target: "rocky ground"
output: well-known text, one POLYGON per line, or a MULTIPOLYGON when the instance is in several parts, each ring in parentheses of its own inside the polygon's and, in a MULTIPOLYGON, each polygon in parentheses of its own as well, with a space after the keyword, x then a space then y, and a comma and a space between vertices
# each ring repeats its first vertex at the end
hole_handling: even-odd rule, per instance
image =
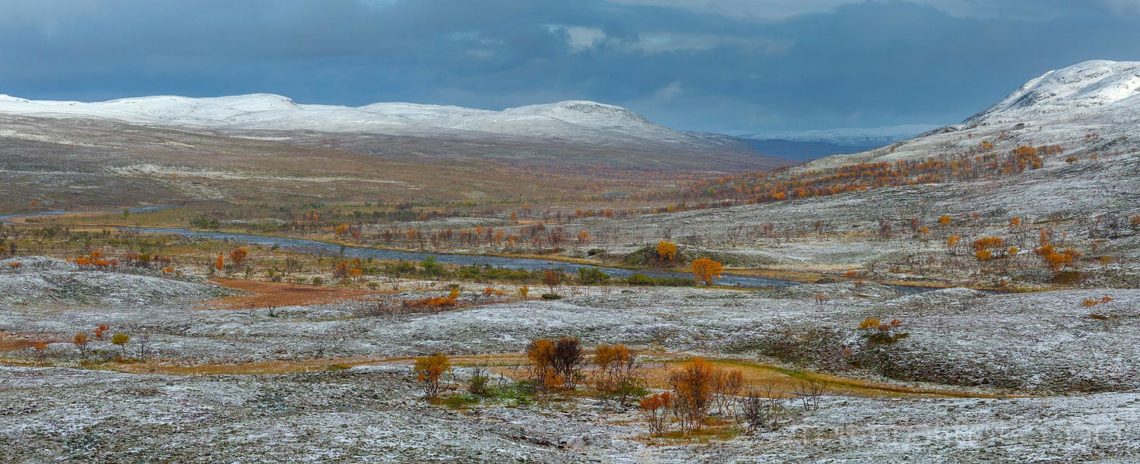
MULTIPOLYGON (((22 267, 0 269, 0 340, 52 340, 42 355, 26 345, 9 344, 0 373, 0 438, 7 462, 78 461, 218 461, 244 455, 246 462, 304 461, 501 462, 900 462, 932 459, 961 462, 1129 461, 1140 456, 1134 437, 1140 406, 1140 378, 1137 373, 1140 290, 1098 289, 1019 294, 992 294, 957 288, 904 296, 889 287, 846 283, 754 290, 580 288, 555 302, 507 298, 447 311, 383 311, 396 301, 440 292, 416 291, 317 305, 233 310, 201 309, 212 299, 230 293, 206 282, 83 270, 59 260, 24 258, 22 267), (606 413, 589 397, 546 404, 492 404, 461 410, 424 403, 406 364, 363 365, 347 369, 260 375, 131 374, 98 369, 90 361, 112 358, 120 348, 94 339, 86 357, 69 343, 72 334, 100 324, 147 338, 150 359, 178 365, 324 359, 362 359, 420 355, 436 351, 458 354, 519 352, 533 337, 577 335, 587 344, 623 342, 638 348, 754 360, 833 371, 844 375, 1016 396, 997 399, 828 396, 819 410, 797 412, 794 422, 782 430, 700 444, 654 440, 634 412, 606 413), (880 350, 855 355, 860 368, 842 356, 842 348, 861 346, 859 322, 868 317, 902 320, 909 337, 880 350), (1081 301, 1108 294, 1112 301, 1087 308, 1081 301), (815 304, 816 293, 828 294, 830 302, 815 304)), ((137 338, 127 353, 137 356, 137 338)))

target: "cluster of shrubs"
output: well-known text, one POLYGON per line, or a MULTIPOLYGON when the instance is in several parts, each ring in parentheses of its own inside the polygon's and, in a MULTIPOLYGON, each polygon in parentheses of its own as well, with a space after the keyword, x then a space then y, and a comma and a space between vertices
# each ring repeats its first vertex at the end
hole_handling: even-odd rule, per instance
POLYGON ((745 391, 746 382, 742 370, 719 368, 701 358, 694 358, 669 374, 670 390, 643 397, 639 403, 639 409, 653 432, 659 435, 668 433, 674 423, 684 435, 700 430, 711 421, 714 414, 723 422, 735 423, 748 433, 777 430, 788 424, 793 416, 789 403, 798 400, 805 411, 817 409, 826 390, 823 384, 812 380, 804 381, 789 395, 776 391, 770 383, 765 389, 750 389, 745 391))
POLYGON ((868 317, 861 322, 858 327, 861 333, 868 346, 872 346, 891 345, 909 337, 909 333, 903 332, 900 329, 903 324, 901 320, 896 319, 886 322, 874 317, 868 317))
MULTIPOLYGON (((85 331, 79 331, 72 338, 71 343, 78 351, 81 358, 86 358, 90 352, 91 343, 105 341, 119 348, 120 352, 116 358, 120 361, 128 361, 127 346, 132 339, 128 333, 119 331, 112 333, 109 326, 105 324, 101 324, 92 330, 90 335, 85 331)), ((47 360, 49 341, 40 340, 32 343, 31 347, 37 360, 42 363, 47 360)), ((146 340, 144 339, 144 344, 140 345, 139 360, 145 361, 147 354, 146 340)))
POLYGON ((747 383, 742 370, 719 368, 703 358, 694 358, 668 373, 669 390, 654 393, 647 389, 646 374, 637 353, 623 344, 598 345, 589 357, 576 337, 563 337, 556 339, 539 338, 531 341, 526 348, 528 376, 511 387, 490 387, 490 377, 484 369, 475 369, 468 381, 466 392, 439 399, 444 390, 443 380, 453 366, 447 355, 438 353, 416 359, 413 369, 426 397, 433 401, 455 406, 476 403, 480 398, 503 397, 503 391, 526 392, 530 395, 575 391, 583 387, 609 409, 624 409, 636 406, 652 431, 658 435, 670 433, 674 425, 685 436, 711 424, 736 424, 747 432, 775 430, 787 424, 793 415, 790 405, 798 400, 804 410, 816 410, 826 389, 822 383, 806 380, 791 394, 776 392, 771 385, 764 391, 745 388, 747 383))
MULTIPOLYGON (((537 393, 548 393, 572 391, 584 385, 592 390, 596 398, 609 407, 624 408, 632 406, 636 400, 647 394, 642 366, 636 352, 621 344, 607 345, 597 345, 593 357, 587 356, 579 340, 573 337, 564 337, 556 339, 541 338, 533 340, 527 345, 528 377, 514 388, 537 393)), ((414 365, 417 380, 421 385, 427 398, 436 399, 442 391, 441 382, 444 376, 451 368, 450 358, 443 354, 437 353, 430 356, 417 358, 414 365)), ((481 396, 489 395, 489 377, 483 369, 476 369, 470 379, 467 388, 468 393, 481 396)))

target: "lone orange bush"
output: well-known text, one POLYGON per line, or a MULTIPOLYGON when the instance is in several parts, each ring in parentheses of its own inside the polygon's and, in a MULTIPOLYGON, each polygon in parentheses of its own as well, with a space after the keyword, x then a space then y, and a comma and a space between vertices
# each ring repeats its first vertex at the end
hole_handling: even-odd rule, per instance
POLYGON ((636 354, 625 345, 621 344, 609 345, 602 344, 596 347, 593 362, 595 366, 595 371, 593 377, 593 384, 601 400, 607 403, 615 402, 624 408, 633 397, 636 391, 640 390, 642 382, 637 367, 636 354))
POLYGON ((126 344, 130 341, 130 337, 128 334, 120 332, 121 333, 116 333, 112 336, 111 343, 118 346, 122 349, 122 358, 126 358, 126 344))
POLYGON ((700 258, 692 262, 691 271, 695 277, 699 282, 703 282, 707 286, 713 284, 715 280, 723 273, 723 265, 716 261, 706 258, 700 258))
POLYGON ((664 263, 668 264, 674 262, 676 258, 678 249, 675 243, 669 241, 661 240, 656 246, 655 250, 658 258, 664 263))
POLYGON ((417 358, 414 365, 414 370, 418 380, 422 385, 424 389, 426 398, 436 398, 440 390, 440 381, 443 375, 452 368, 449 358, 445 355, 441 353, 436 353, 430 356, 417 358))
POLYGON ((81 355, 85 355, 88 342, 88 336, 86 332, 79 332, 74 335, 73 339, 73 343, 80 351, 81 355))
POLYGON ((533 379, 540 385, 545 388, 555 388, 561 386, 561 381, 554 366, 555 350, 555 343, 549 339, 541 338, 530 341, 526 352, 531 365, 531 371, 533 379))
POLYGON ((590 243, 591 239, 590 233, 586 230, 581 230, 578 234, 577 239, 579 245, 586 245, 590 243))
POLYGON ((239 267, 244 264, 248 256, 248 250, 242 247, 237 247, 239 248, 235 248, 229 252, 230 259, 234 265, 239 267))
POLYGON ((562 278, 562 274, 560 271, 553 269, 547 269, 543 271, 543 282, 549 289, 550 294, 556 294, 556 288, 560 285, 562 278))

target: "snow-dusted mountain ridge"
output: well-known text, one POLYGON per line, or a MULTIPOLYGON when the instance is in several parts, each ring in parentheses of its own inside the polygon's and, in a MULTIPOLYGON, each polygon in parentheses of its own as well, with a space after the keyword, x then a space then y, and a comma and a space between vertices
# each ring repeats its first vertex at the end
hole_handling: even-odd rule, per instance
POLYGON ((171 96, 140 97, 89 103, 69 101, 37 101, 0 95, 0 113, 57 118, 82 118, 112 120, 135 124, 216 130, 299 130, 396 135, 504 136, 530 138, 551 138, 594 142, 633 141, 651 141, 661 143, 707 144, 710 138, 669 129, 655 124, 626 108, 588 101, 565 101, 549 104, 523 106, 496 111, 447 106, 404 103, 379 103, 358 107, 306 104, 299 104, 286 97, 269 94, 250 94, 237 96, 198 98, 171 96))
POLYGON ((985 111, 966 120, 963 124, 992 123, 1014 119, 1071 119, 1077 116, 1094 116, 1111 119, 1114 112, 1119 115, 1133 117, 1140 113, 1140 62, 1119 62, 1100 60, 1079 63, 1059 70, 1050 71, 1028 82, 1000 102, 985 111))

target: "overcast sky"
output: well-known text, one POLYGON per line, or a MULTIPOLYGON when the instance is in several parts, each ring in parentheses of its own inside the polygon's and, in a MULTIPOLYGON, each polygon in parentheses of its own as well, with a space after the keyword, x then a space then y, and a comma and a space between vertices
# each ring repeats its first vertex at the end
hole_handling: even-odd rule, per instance
POLYGON ((0 93, 36 99, 97 100, 155 94, 210 96, 260 92, 279 93, 300 102, 359 105, 380 101, 408 101, 495 109, 568 99, 588 99, 625 106, 674 128, 735 133, 956 122, 982 109, 1042 72, 1090 59, 1140 60, 1140 0, 919 0, 894 2, 831 0, 223 0, 5 0, 0 22, 0 93))

